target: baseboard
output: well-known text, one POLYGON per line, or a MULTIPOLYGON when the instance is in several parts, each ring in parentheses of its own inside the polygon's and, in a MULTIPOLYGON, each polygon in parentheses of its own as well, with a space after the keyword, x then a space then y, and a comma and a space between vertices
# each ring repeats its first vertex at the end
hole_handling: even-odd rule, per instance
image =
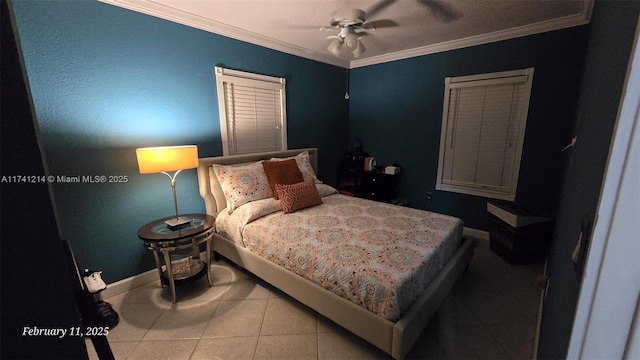
POLYGON ((490 236, 489 232, 472 228, 464 227, 463 232, 463 236, 467 236, 472 237, 483 240, 490 240, 490 236))
MULTIPOLYGON (((121 294, 138 287, 143 286, 159 279, 158 270, 155 268, 146 272, 139 274, 108 284, 106 289, 101 292, 101 297, 104 299, 121 294)), ((200 259, 206 258, 205 252, 200 252, 200 259)), ((163 264, 162 268, 165 272, 165 267, 163 264)))
POLYGON ((139 274, 117 281, 113 283, 107 284, 107 288, 101 292, 101 297, 104 299, 117 295, 124 293, 132 289, 145 285, 158 279, 158 269, 154 269, 143 273, 139 274))

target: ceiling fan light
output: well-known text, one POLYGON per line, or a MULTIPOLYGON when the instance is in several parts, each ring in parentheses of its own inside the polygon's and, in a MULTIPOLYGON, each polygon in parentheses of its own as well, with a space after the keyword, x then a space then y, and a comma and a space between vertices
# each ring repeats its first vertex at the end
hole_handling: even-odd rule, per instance
POLYGON ((348 48, 353 49, 357 48, 359 44, 358 36, 353 33, 350 33, 345 36, 344 41, 345 44, 348 48))
POLYGON ((364 53, 366 49, 365 48, 364 46, 360 41, 358 45, 353 51, 353 54, 355 58, 357 58, 364 53))
POLYGON ((340 53, 342 43, 338 40, 336 39, 331 42, 327 49, 330 53, 337 57, 338 55, 339 57, 340 53))

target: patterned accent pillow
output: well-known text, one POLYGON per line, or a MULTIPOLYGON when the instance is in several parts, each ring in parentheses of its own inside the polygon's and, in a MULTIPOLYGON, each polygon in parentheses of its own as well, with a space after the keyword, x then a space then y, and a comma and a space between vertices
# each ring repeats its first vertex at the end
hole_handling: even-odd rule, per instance
POLYGON ((275 199, 279 199, 276 189, 276 184, 288 185, 303 182, 304 180, 303 176, 299 169, 295 160, 290 158, 289 160, 279 161, 263 161, 262 164, 270 185, 275 195, 275 199))
POLYGON ((305 151, 293 157, 283 158, 273 158, 269 160, 274 161, 280 161, 292 159, 295 159, 299 169, 301 172, 305 181, 313 179, 316 184, 322 184, 323 182, 318 179, 312 166, 310 160, 310 156, 308 151, 305 151))
POLYGON ((283 211, 285 214, 297 211, 298 210, 322 204, 322 202, 317 189, 313 180, 308 180, 300 183, 289 185, 276 184, 276 190, 281 200, 283 211))
POLYGON ((232 166, 227 165, 213 164, 214 171, 220 183, 226 199, 229 215, 238 207, 246 203, 267 198, 274 196, 261 162, 257 162, 248 165, 232 166))

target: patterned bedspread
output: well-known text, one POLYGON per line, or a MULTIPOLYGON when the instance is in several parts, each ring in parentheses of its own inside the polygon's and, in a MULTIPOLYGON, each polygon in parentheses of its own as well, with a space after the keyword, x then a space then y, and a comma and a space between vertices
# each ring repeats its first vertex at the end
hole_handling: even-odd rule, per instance
POLYGON ((375 313, 395 322, 418 296, 460 246, 463 225, 461 220, 450 216, 341 195, 326 185, 317 185, 324 204, 288 214, 282 212, 278 200, 265 199, 246 204, 237 209, 229 216, 226 211, 221 212, 216 221, 218 232, 242 246, 375 313))

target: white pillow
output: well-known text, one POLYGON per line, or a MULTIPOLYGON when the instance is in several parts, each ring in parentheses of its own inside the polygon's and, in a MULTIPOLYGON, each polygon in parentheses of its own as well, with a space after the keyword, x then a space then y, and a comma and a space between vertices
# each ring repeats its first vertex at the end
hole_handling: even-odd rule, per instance
POLYGON ((293 157, 281 158, 272 158, 271 161, 279 161, 291 159, 295 159, 299 169, 301 172, 305 181, 312 179, 317 184, 322 184, 322 182, 318 179, 312 166, 310 160, 309 151, 305 151, 293 157))
POLYGON ((229 215, 238 207, 246 203, 275 196, 274 195, 261 162, 251 163, 251 164, 238 166, 213 164, 214 171, 220 183, 226 199, 229 215))

